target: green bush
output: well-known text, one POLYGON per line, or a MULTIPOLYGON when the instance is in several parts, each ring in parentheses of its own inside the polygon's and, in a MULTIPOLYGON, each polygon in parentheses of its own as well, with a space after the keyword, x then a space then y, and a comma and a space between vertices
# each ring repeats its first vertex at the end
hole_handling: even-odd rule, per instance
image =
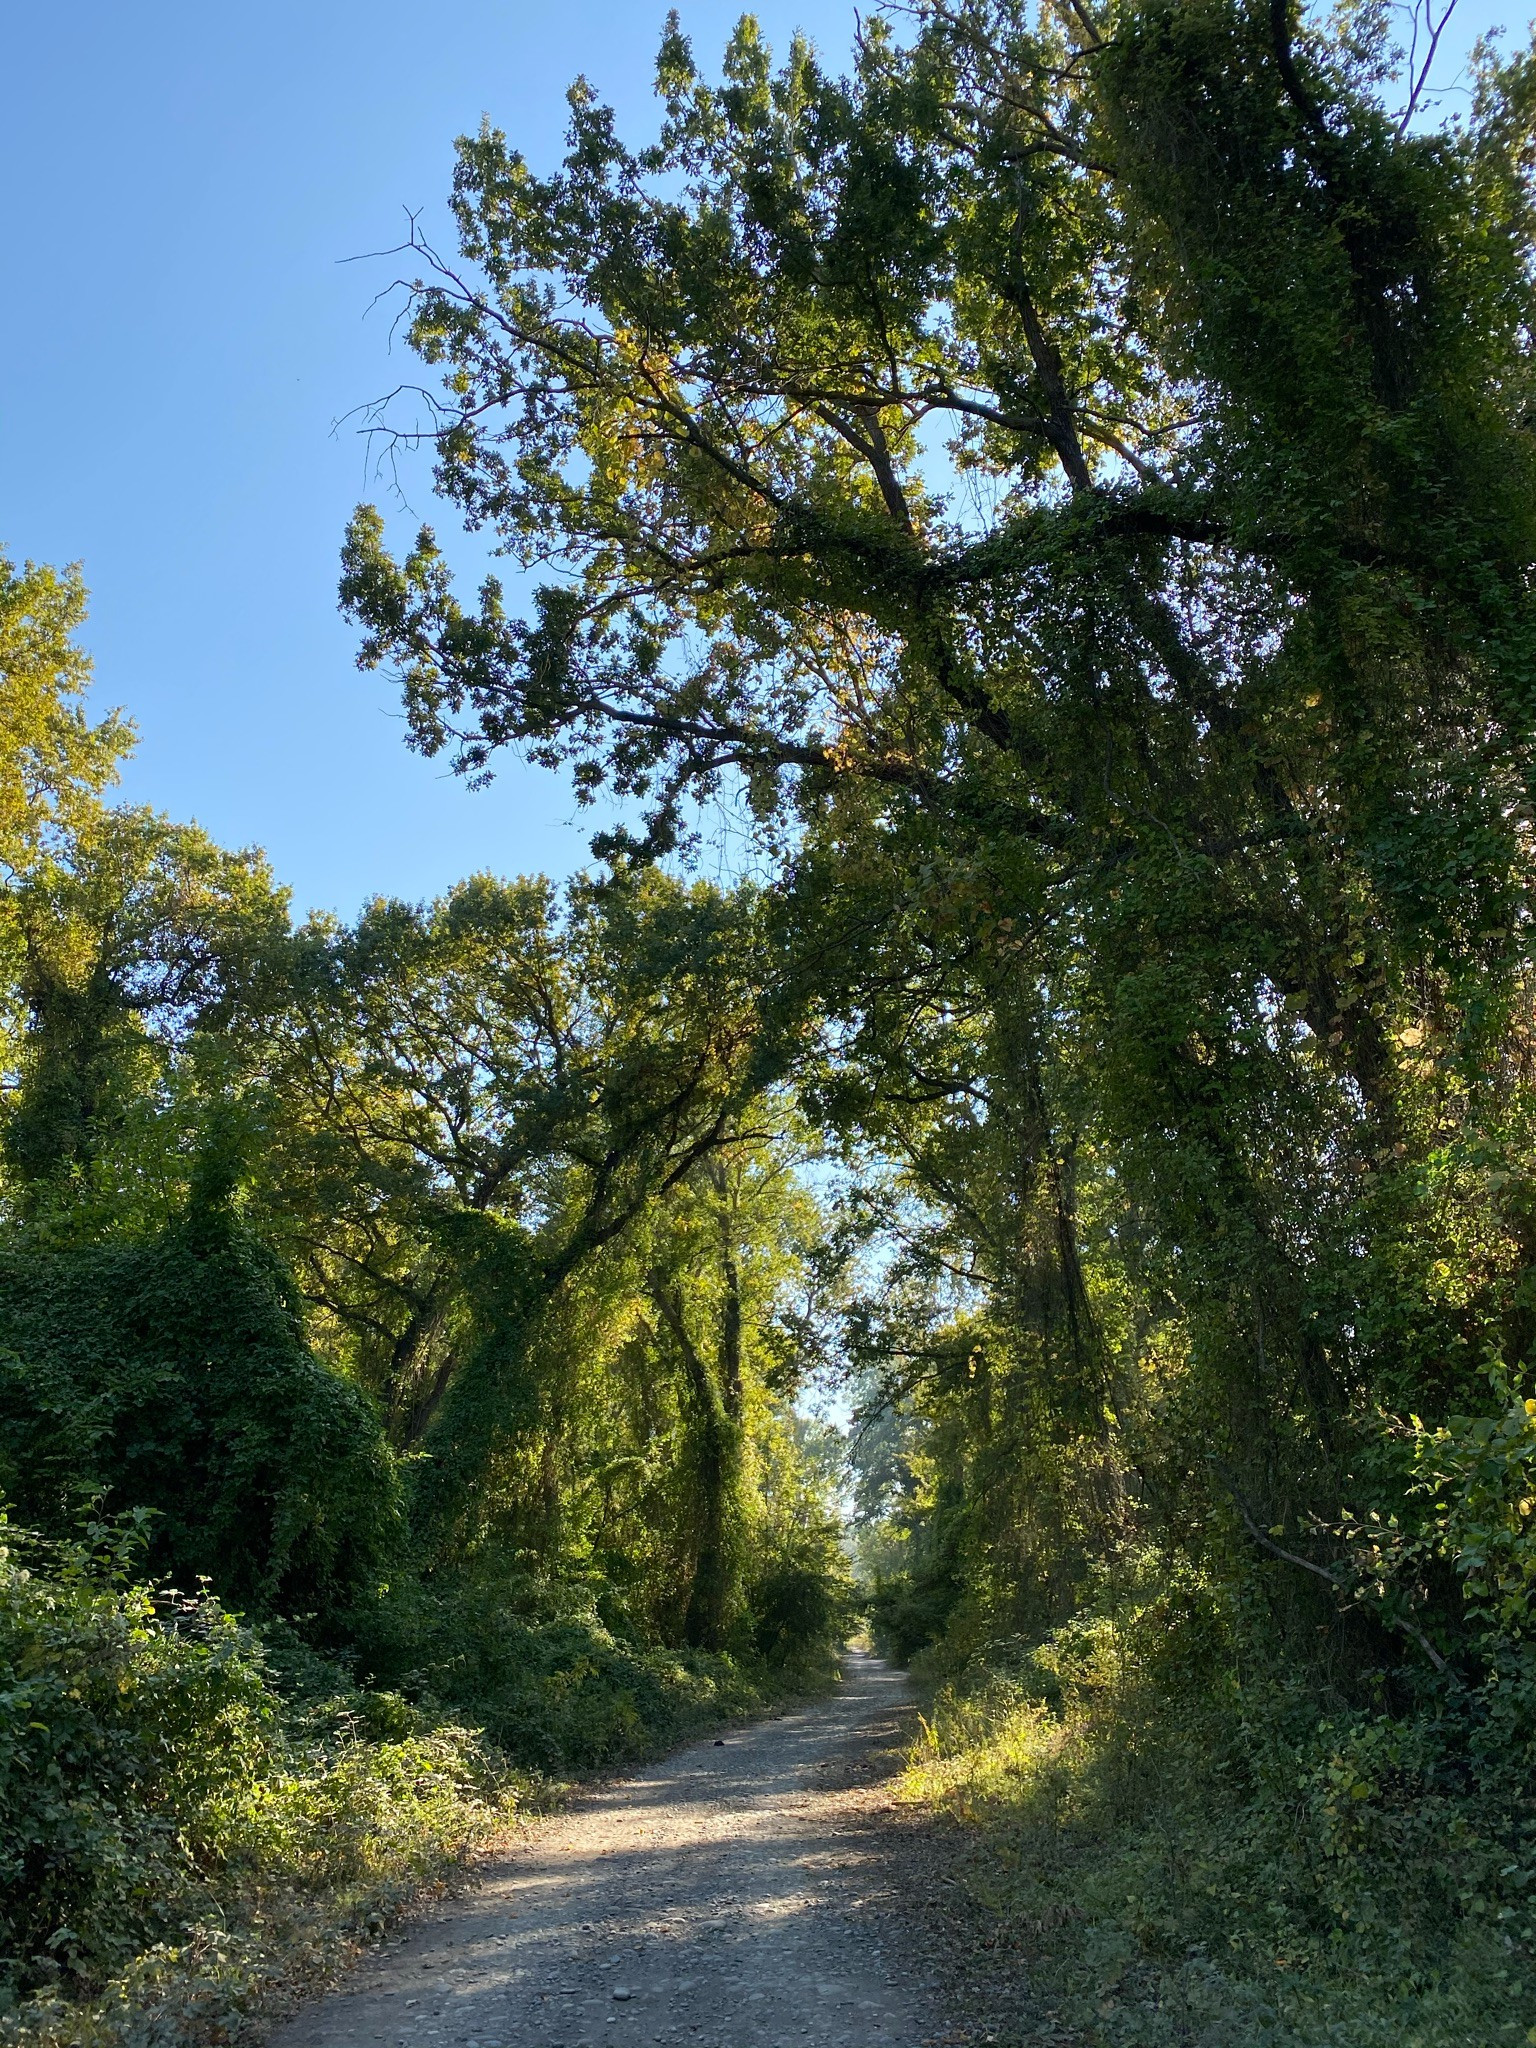
POLYGON ((5 1981, 14 1996, 66 1976, 91 1979, 168 1932, 189 1891, 228 1850, 226 1816, 252 1784, 270 1775, 278 1745, 273 1704, 251 1641, 210 1598, 180 1603, 169 1620, 147 1588, 124 1586, 86 1550, 43 1548, 13 1532, 0 1555, 0 1922, 5 1981))
POLYGON ((112 1509, 152 1509, 149 1558, 154 1571, 185 1585, 206 1577, 224 1600, 251 1612, 320 1615, 338 1629, 350 1609, 368 1602, 398 1551, 402 1530, 400 1477, 364 1392, 315 1360, 304 1344, 298 1306, 278 1262, 227 1218, 200 1214, 172 1228, 154 1243, 0 1255, 0 1490, 21 1520, 61 1536, 70 1530, 81 1496, 102 1496, 112 1509))
POLYGON ((482 1667, 481 1683, 496 1680, 473 1694, 488 1733, 517 1760, 551 1770, 591 1770, 647 1755, 722 1717, 747 1713, 762 1702, 762 1690, 729 1655, 689 1650, 644 1649, 619 1642, 595 1619, 536 1624, 502 1623, 495 1667, 482 1667))
POLYGON ((221 2026, 328 1929, 362 1922, 486 1835, 508 1811, 511 1774, 478 1737, 456 1728, 429 1728, 400 1701, 343 1698, 297 1713, 274 1688, 258 1641, 207 1594, 191 1599, 130 1580, 127 1566, 136 1531, 95 1528, 86 1544, 55 1544, 7 1527, 0 1560, 0 2032, 29 2041, 179 2040, 213 2011, 221 2026))
POLYGON ((832 1659, 860 1613, 860 1601, 832 1526, 817 1525, 794 1533, 769 1553, 748 1585, 748 1610, 753 1651, 777 1668, 800 1666, 808 1672, 832 1659))
POLYGON ((556 1776, 613 1766, 654 1753, 710 1722, 749 1712, 783 1685, 770 1680, 755 1658, 647 1645, 626 1639, 599 1618, 590 1586, 537 1581, 483 1567, 445 1574, 410 1592, 397 1608, 410 1607, 399 1637, 370 1653, 374 1671, 401 1691, 484 1728, 491 1740, 520 1766, 556 1776))
POLYGON ((869 1604, 871 1633, 878 1648, 900 1665, 908 1665, 917 1653, 939 1641, 960 1597, 960 1587, 953 1575, 902 1572, 877 1579, 869 1604))
POLYGON ((1426 1684, 1421 1702, 1383 1692, 1377 1706, 1320 1705, 1315 1673, 1288 1674, 1244 1614, 1228 1614, 1224 1659, 1217 1656, 1209 1601, 1177 1586, 1088 1613, 1040 1642, 998 1644, 939 1692, 907 1780, 907 1792, 974 1829, 973 1883, 995 1911, 993 1940, 1028 1954, 1029 2014, 1100 2048, 1487 2048, 1526 2042, 1536 2024, 1536 1659, 1512 1659, 1452 1693, 1426 1684))

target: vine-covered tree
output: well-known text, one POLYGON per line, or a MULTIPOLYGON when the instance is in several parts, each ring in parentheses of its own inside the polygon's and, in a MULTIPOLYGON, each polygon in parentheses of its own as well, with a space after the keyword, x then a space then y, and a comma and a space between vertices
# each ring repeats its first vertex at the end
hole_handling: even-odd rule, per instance
MULTIPOLYGON (((373 901, 353 923, 314 917, 297 930, 260 854, 229 854, 196 829, 101 800, 113 729, 77 716, 76 586, 29 570, 8 707, 41 765, 25 768, 0 900, 10 1024, 0 1116, 0 1483, 32 1525, 66 1532, 84 1499, 146 1516, 151 1566, 294 1620, 312 1639, 417 1682, 438 1665, 534 1757, 634 1739, 634 1715, 617 1680, 590 1730, 552 1738, 524 1726, 541 1618, 585 1616, 549 1654, 581 1659, 600 1613, 632 1644, 751 1654, 763 1574, 828 1590, 842 1577, 822 1494, 800 1460, 788 1411, 806 1367, 789 1318, 816 1212, 799 1183, 780 1084, 803 1043, 803 1003, 778 987, 762 898, 642 873, 600 886, 472 878, 432 904, 373 901)), ((783 1636, 789 1652, 825 1638, 841 1610, 831 1596, 820 1618, 783 1636)))
MULTIPOLYGON (((441 494, 541 579, 521 618, 494 577, 464 606, 430 530, 398 561, 366 507, 348 536, 342 597, 364 629, 363 658, 400 674, 415 743, 479 777, 509 745, 644 803, 648 830, 599 842, 617 858, 676 846, 696 797, 737 786, 786 853, 784 915, 800 968, 845 1022, 824 1103, 904 1105, 924 1195, 965 1216, 981 1279, 1041 1329, 1048 1402, 1091 1407, 1103 1451, 1141 1415, 1139 1490, 1176 1532, 1287 1553, 1296 1586, 1355 1583, 1324 1536, 1379 1487, 1398 1504, 1407 1411, 1444 1415, 1478 1397, 1481 1365, 1526 1356, 1524 1122, 1533 719, 1530 60, 1481 58, 1470 112, 1436 127, 1394 68, 1384 14, 1353 9, 1327 28, 1254 0, 1130 0, 1110 5, 928 0, 905 27, 867 20, 846 78, 797 43, 779 70, 746 20, 711 85, 674 21, 662 41, 658 140, 630 148, 587 86, 572 90, 569 154, 544 177, 489 126, 459 145, 456 254, 414 245, 411 339, 443 381, 410 431, 433 442, 441 494), (1103 1254, 1097 1308, 1080 1280, 1090 1236, 1103 1254), (1464 1284, 1440 1283, 1448 1243, 1464 1284)), ((1406 1641, 1397 1592, 1371 1607, 1406 1641)))

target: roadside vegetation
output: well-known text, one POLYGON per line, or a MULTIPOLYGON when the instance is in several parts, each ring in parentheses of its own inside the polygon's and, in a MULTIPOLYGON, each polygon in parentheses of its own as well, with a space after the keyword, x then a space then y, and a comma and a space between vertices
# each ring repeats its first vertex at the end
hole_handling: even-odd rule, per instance
POLYGON ((496 1834, 515 1814, 519 1780, 474 1732, 429 1722, 398 1697, 379 1693, 300 1699, 277 1688, 261 1642, 206 1593, 187 1599, 132 1581, 133 1532, 95 1528, 81 1544, 46 1544, 9 1530, 0 1562, 0 1675, 8 1724, 0 1783, 5 1817, 3 1935, 10 1977, 4 2039, 65 2044, 240 2038, 276 1982, 312 1980, 353 1940, 381 1931, 394 1908, 496 1834))
POLYGON ((1328 2041, 1364 2048, 1469 2048, 1530 2039, 1532 1914, 1525 1719, 1528 1671, 1507 1668, 1465 1696, 1389 1713, 1323 1695, 1311 1674, 1224 1657, 1187 1664, 1189 1610, 1182 1598, 1151 1594, 1141 1603, 1108 1603, 1036 1644, 994 1642, 939 1685, 901 1795, 962 1832, 959 1872, 980 1911, 986 1949, 973 1963, 990 1978, 1013 1975, 1018 2039, 1123 2048, 1307 2048, 1328 2041))

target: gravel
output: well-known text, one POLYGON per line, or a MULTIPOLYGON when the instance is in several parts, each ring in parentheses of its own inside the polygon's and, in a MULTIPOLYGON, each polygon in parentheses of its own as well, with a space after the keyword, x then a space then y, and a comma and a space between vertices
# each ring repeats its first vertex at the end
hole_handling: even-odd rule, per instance
POLYGON ((843 1684, 831 1699, 678 1752, 635 1777, 588 1791, 556 1818, 531 1825, 510 1857, 489 1866, 477 1890, 409 1926, 402 1941, 360 1963, 344 1989, 312 2006, 275 2035, 276 2048, 578 2048, 578 2044, 678 2044, 678 2048, 916 2048, 936 2032, 932 1990, 900 1935, 901 1862, 886 1854, 888 1829, 870 1823, 911 1709, 904 1680, 874 1657, 850 1652, 843 1684))

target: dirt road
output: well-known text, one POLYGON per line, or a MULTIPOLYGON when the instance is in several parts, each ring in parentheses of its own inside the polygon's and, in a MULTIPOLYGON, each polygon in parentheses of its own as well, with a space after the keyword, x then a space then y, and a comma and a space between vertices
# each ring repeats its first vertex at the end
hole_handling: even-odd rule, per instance
POLYGON ((890 1894, 897 1881, 868 1822, 866 1786, 888 1768, 907 1706, 903 1680, 872 1656, 851 1655, 845 1683, 835 1698, 683 1750, 632 1779, 588 1792, 558 1818, 532 1826, 524 1843, 472 1894, 413 1924, 400 1943, 360 1964, 344 1990, 312 2007, 276 2036, 276 2048, 574 2048, 580 2043, 677 2043, 689 2048, 788 2048, 837 2043, 839 2048, 915 2048, 935 2032, 931 1985, 904 1964, 890 1894))

